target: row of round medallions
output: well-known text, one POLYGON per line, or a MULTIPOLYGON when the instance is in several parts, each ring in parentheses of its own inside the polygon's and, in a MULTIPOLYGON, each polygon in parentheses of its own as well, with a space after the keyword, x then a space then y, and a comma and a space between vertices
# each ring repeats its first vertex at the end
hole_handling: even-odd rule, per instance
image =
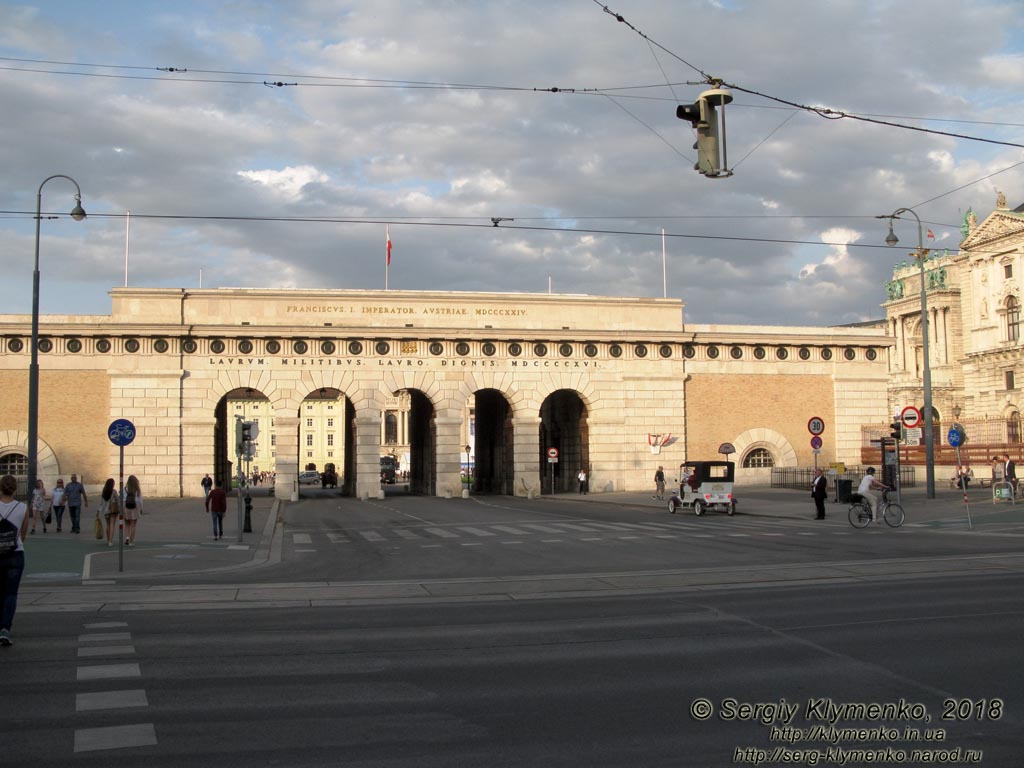
MULTIPOLYGON (((192 338, 184 338, 181 343, 182 352, 193 354, 198 351, 198 342, 192 338)), ((292 354, 303 355, 309 351, 309 343, 300 339, 292 342, 292 354)), ((320 341, 320 354, 331 355, 338 351, 334 340, 320 341)), ((524 353, 523 345, 518 342, 509 342, 506 351, 510 357, 519 357, 524 353)), ((266 354, 276 355, 282 351, 281 342, 271 338, 265 345, 266 354)), ((535 357, 546 357, 550 351, 547 343, 533 343, 532 350, 535 357)), ((124 343, 125 352, 136 353, 142 348, 138 339, 129 337, 124 343)), ((391 350, 391 343, 381 340, 374 343, 374 351, 379 355, 388 355, 391 350)), ((237 343, 239 354, 251 354, 255 348, 251 340, 243 339, 237 343)), ((353 339, 347 343, 348 354, 359 355, 363 353, 363 343, 353 339)), ((66 341, 67 352, 78 353, 84 348, 80 339, 73 338, 66 341)), ((159 338, 153 342, 154 352, 165 353, 171 348, 167 339, 159 338)), ((96 351, 107 354, 113 348, 108 338, 101 338, 96 341, 96 351)), ((210 342, 210 353, 223 354, 227 347, 223 340, 215 339, 210 342)), ((469 342, 461 341, 455 344, 456 355, 466 356, 471 353, 469 342)), ((485 356, 494 356, 498 351, 494 342, 484 342, 480 348, 485 356)), ((428 344, 431 355, 438 356, 444 354, 444 345, 437 340, 428 344)), ((53 352, 53 341, 48 338, 39 339, 39 351, 45 353, 53 352)), ((574 350, 572 343, 560 343, 558 353, 563 357, 571 357, 574 350)), ((8 339, 8 350, 14 353, 23 351, 22 339, 8 339)), ((615 359, 623 355, 623 347, 617 343, 608 346, 608 354, 615 359)), ((657 348, 661 358, 670 358, 673 354, 673 345, 663 344, 657 348)), ((648 355, 648 345, 636 344, 633 348, 634 357, 643 358, 648 355)), ((689 359, 695 358, 697 349, 692 343, 683 346, 683 357, 689 359)), ((596 344, 588 343, 583 347, 587 357, 597 357, 599 350, 596 344)), ((707 345, 706 356, 710 359, 717 359, 721 353, 717 345, 707 345)), ((761 345, 753 349, 753 356, 760 361, 767 357, 767 349, 761 345)), ((776 358, 783 361, 789 357, 788 347, 780 346, 775 349, 776 358)), ((741 346, 731 346, 729 355, 734 359, 742 359, 744 352, 741 346)), ((821 347, 820 352, 821 360, 832 360, 833 352, 830 347, 821 347)), ((811 349, 804 346, 799 348, 798 355, 801 360, 810 360, 811 349)), ((846 360, 855 360, 857 351, 852 347, 847 347, 842 351, 846 360)), ((865 357, 871 361, 877 360, 877 350, 868 347, 865 357)))

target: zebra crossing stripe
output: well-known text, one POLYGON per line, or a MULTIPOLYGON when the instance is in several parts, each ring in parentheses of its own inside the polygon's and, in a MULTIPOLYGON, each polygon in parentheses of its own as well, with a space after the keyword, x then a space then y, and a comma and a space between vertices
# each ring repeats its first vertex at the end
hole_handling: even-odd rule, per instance
POLYGON ((471 527, 464 527, 460 526, 458 530, 464 531, 473 535, 481 537, 490 537, 496 535, 492 532, 488 531, 479 528, 471 527))
POLYGON ((458 534, 449 531, 442 528, 429 527, 422 530, 440 538, 458 538, 458 534))
POLYGON ((375 531, 359 531, 358 534, 368 541, 383 541, 385 537, 379 533, 375 531))

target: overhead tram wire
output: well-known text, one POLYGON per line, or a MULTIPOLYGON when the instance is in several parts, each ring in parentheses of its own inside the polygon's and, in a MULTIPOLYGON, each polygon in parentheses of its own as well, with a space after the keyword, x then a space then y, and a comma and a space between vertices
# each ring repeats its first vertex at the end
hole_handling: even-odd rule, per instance
MULTIPOLYGON (((775 238, 766 238, 662 232, 658 230, 649 232, 630 230, 504 225, 500 228, 507 230, 597 235, 612 235, 638 237, 668 238, 759 243, 892 250, 884 244, 837 242, 775 238)), ((419 222, 396 218, 354 219, 349 218, 269 217, 254 216, 149 214, 132 212, 131 217, 135 219, 182 221, 230 221, 375 225, 395 223, 408 227, 437 227, 450 228, 493 229, 493 219, 478 223, 419 222)), ((126 214, 90 213, 91 218, 123 219, 126 214)), ((27 212, 15 211, 0 211, 0 214, 22 214, 27 212)))

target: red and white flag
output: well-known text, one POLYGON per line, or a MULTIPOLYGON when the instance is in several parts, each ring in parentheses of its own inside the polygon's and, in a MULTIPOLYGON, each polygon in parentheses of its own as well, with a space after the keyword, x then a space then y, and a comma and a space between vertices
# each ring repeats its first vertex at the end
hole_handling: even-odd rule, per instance
POLYGON ((926 238, 929 239, 934 240, 935 236, 931 229, 927 229, 926 234, 926 238))
POLYGON ((386 230, 386 265, 389 266, 391 262, 391 258, 392 242, 390 236, 389 225, 387 225, 386 230))

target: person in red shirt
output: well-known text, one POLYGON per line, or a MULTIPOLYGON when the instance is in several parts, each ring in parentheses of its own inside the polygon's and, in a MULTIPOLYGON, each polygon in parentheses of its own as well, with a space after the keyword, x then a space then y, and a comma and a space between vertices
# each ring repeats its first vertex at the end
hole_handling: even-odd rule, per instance
POLYGON ((211 514, 213 527, 213 535, 215 540, 220 540, 223 536, 223 521, 227 508, 227 495, 223 487, 223 481, 217 480, 214 488, 207 497, 205 503, 207 511, 211 514))

